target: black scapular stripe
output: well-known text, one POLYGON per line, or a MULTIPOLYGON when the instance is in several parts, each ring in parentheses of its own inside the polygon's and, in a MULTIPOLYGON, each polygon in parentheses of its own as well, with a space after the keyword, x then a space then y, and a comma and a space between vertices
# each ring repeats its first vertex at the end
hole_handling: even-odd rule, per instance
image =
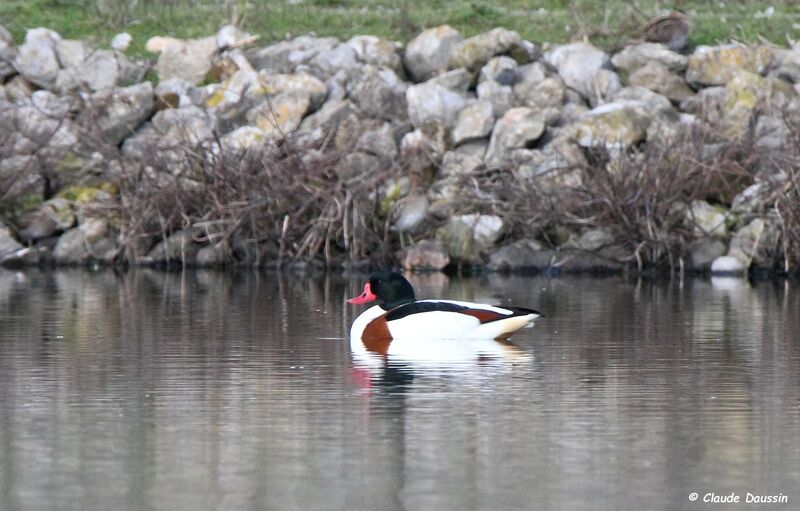
POLYGON ((450 312, 460 312, 466 310, 467 307, 455 304, 444 302, 414 302, 402 305, 393 309, 386 314, 385 319, 389 321, 400 319, 413 314, 420 313, 437 311, 450 312))

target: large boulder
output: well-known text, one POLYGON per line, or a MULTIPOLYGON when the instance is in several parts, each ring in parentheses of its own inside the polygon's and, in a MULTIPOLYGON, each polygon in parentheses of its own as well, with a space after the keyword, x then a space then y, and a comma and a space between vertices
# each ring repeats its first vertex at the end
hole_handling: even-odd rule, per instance
POLYGON ((100 130, 107 142, 112 145, 117 145, 128 136, 132 135, 140 124, 149 118, 154 110, 153 87, 150 82, 144 82, 129 87, 105 90, 93 94, 90 99, 91 104, 95 110, 82 121, 87 127, 91 124, 100 130))
POLYGON ((14 62, 14 67, 29 81, 45 89, 53 89, 60 67, 55 45, 62 39, 59 34, 51 30, 43 28, 36 28, 27 30, 24 43, 18 49, 14 62))
POLYGON ((23 248, 23 245, 18 242, 12 235, 11 230, 4 224, 0 221, 0 261, 2 261, 4 257, 23 248))
POLYGON ((756 218, 737 230, 731 238, 728 255, 744 261, 751 261, 755 266, 765 268, 772 267, 780 252, 779 247, 780 235, 775 225, 761 218, 756 218))
POLYGON ((186 40, 172 39, 162 47, 155 68, 160 80, 166 80, 172 78, 181 78, 193 84, 198 84, 203 81, 211 68, 215 57, 219 51, 215 36, 200 39, 186 40))
POLYGON ((354 51, 358 60, 362 63, 392 69, 395 73, 399 74, 403 73, 402 59, 398 51, 400 46, 396 43, 387 39, 369 35, 362 35, 351 38, 346 44, 351 47, 354 51))
MULTIPOLYGON (((87 85, 91 90, 96 91, 122 85, 126 85, 136 83, 142 80, 146 71, 145 67, 133 63, 121 53, 108 50, 97 50, 84 60, 77 69, 78 76, 81 82, 87 85)), ((62 87, 63 91, 68 87, 62 87)))
POLYGON ((468 214, 451 217, 446 224, 436 230, 436 239, 442 243, 449 256, 453 259, 468 262, 478 262, 482 256, 491 250, 502 235, 504 224, 501 218, 495 215, 468 214))
POLYGON ((773 61, 773 50, 768 45, 748 47, 734 44, 716 47, 702 46, 697 47, 688 60, 688 67, 686 71, 686 80, 690 83, 701 85, 724 85, 739 71, 747 71, 757 74, 763 74, 773 61))
POLYGON ((650 63, 660 64, 669 70, 675 72, 680 72, 686 69, 688 62, 687 57, 671 50, 662 44, 645 42, 644 43, 626 46, 623 50, 616 54, 611 58, 611 62, 616 69, 623 71, 631 72, 650 63))
POLYGON ((640 86, 662 95, 670 100, 678 102, 682 101, 693 96, 694 92, 681 77, 671 71, 666 67, 656 62, 651 62, 633 71, 629 77, 629 83, 633 86, 640 86))
POLYGON ((631 146, 645 140, 648 125, 650 121, 649 113, 643 108, 643 104, 633 101, 620 101, 601 105, 586 113, 580 120, 569 127, 569 131, 578 144, 584 147, 604 147, 610 150, 617 151, 631 146))
POLYGON ((725 209, 719 206, 712 205, 705 201, 699 200, 694 200, 686 211, 686 220, 689 225, 694 227, 694 233, 697 238, 709 237, 716 238, 725 238, 728 233, 727 223, 728 219, 728 215, 725 209))
POLYGON ((6 28, 0 25, 0 85, 9 77, 12 76, 17 72, 13 65, 14 60, 17 54, 17 50, 13 38, 6 28))
POLYGON ((518 33, 501 28, 496 28, 489 31, 461 41, 453 48, 448 65, 451 69, 462 67, 476 73, 495 56, 508 53, 514 48, 521 45, 522 41, 518 33))
POLYGON ((407 113, 406 96, 407 84, 401 80, 391 69, 375 67, 369 64, 352 70, 352 75, 347 82, 347 94, 351 101, 364 115, 391 121, 400 121, 406 118, 407 113))
POLYGON ((452 91, 440 85, 425 83, 409 87, 406 92, 406 99, 408 107, 408 118, 414 126, 418 127, 428 120, 437 120, 447 127, 452 126, 465 104, 465 99, 462 95, 452 91))
POLYGON ((407 249, 403 255, 402 260, 402 265, 404 269, 411 271, 435 271, 444 269, 450 262, 450 258, 441 242, 434 240, 422 240, 407 249))
POLYGON ((487 266, 489 270, 498 271, 516 271, 535 268, 536 254, 542 249, 541 244, 534 240, 520 240, 504 246, 490 254, 487 266))
POLYGON ((406 48, 404 58, 405 66, 412 78, 418 82, 422 82, 447 69, 451 54, 455 46, 463 40, 459 32, 450 26, 444 25, 425 30, 409 42, 406 48))
POLYGON ((279 74, 292 73, 297 65, 306 64, 312 60, 320 51, 332 48, 339 44, 339 40, 334 37, 318 37, 311 35, 304 35, 288 41, 283 41, 261 48, 250 50, 245 53, 246 58, 252 65, 254 69, 279 74))
POLYGON ((109 234, 108 221, 104 219, 92 218, 82 222, 79 226, 69 230, 60 236, 53 250, 53 259, 60 264, 86 264, 93 261, 109 263, 115 258, 118 252, 118 247, 109 234))
POLYGON ((326 79, 332 76, 341 70, 348 70, 357 66, 358 62, 356 50, 350 45, 344 43, 333 47, 320 50, 309 62, 308 67, 316 75, 326 79))
POLYGON ((585 98, 592 98, 596 93, 592 88, 593 81, 600 70, 608 67, 610 60, 608 54, 588 43, 579 42, 557 47, 544 55, 545 62, 557 69, 559 75, 567 86, 577 91, 585 98))
POLYGON ((465 142, 486 137, 490 134, 493 128, 495 120, 492 104, 487 101, 477 100, 468 105, 459 112, 456 122, 451 134, 452 140, 454 145, 459 145, 465 142))
POLYGON ((538 111, 530 108, 522 107, 509 109, 495 124, 485 158, 486 164, 492 166, 500 166, 509 159, 511 149, 524 148, 536 141, 545 133, 545 123, 539 118, 538 111))
POLYGON ((273 95, 288 92, 295 92, 308 96, 311 110, 319 108, 326 99, 327 89, 324 83, 313 75, 307 73, 287 74, 273 74, 262 72, 258 73, 258 84, 261 90, 252 94, 273 95))
POLYGON ((750 129, 750 125, 756 114, 770 114, 783 115, 784 108, 797 94, 789 83, 774 77, 766 78, 751 72, 740 70, 733 73, 731 78, 725 86, 724 102, 722 106, 722 118, 719 124, 723 130, 721 134, 731 139, 744 135, 750 129))

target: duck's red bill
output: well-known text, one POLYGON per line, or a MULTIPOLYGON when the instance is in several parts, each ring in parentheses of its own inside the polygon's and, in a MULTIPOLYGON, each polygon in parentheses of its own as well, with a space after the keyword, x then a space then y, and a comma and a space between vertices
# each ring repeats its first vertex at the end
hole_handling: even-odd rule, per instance
POLYGON ((347 302, 351 304, 362 304, 367 303, 373 301, 377 299, 376 295, 372 293, 369 282, 368 281, 365 285, 363 293, 359 296, 348 299, 347 302))

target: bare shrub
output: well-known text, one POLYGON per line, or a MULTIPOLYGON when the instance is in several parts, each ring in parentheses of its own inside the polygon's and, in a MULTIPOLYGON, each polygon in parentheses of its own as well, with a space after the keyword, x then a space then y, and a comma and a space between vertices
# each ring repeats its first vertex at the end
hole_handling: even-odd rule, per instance
POLYGON ((707 151, 704 133, 690 133, 671 144, 650 143, 643 148, 613 157, 604 150, 586 150, 588 165, 570 171, 573 175, 565 177, 561 170, 536 176, 532 179, 521 182, 508 172, 489 172, 481 176, 472 176, 473 186, 464 186, 465 191, 473 191, 467 201, 485 208, 490 205, 494 211, 510 221, 513 237, 541 238, 555 246, 560 244, 559 233, 567 229, 603 228, 612 233, 616 245, 624 250, 623 260, 636 263, 640 269, 649 266, 677 267, 686 251, 686 247, 693 238, 693 226, 686 221, 686 208, 693 200, 702 199, 726 203, 752 181, 757 160, 747 139, 720 146, 713 155, 703 154, 707 151), (487 201, 485 197, 490 189, 494 201, 487 201))
POLYGON ((341 154, 335 151, 320 153, 312 164, 301 156, 311 148, 295 146, 291 139, 285 139, 278 148, 231 152, 181 146, 154 154, 136 168, 124 171, 121 186, 121 231, 127 260, 136 261, 155 241, 180 230, 190 229, 196 241, 221 245, 227 248, 231 261, 257 265, 270 261, 322 259, 329 264, 341 258, 387 261, 391 256, 383 237, 384 221, 378 215, 383 183, 391 173, 389 169, 372 173, 353 183, 342 184, 334 171, 341 154))

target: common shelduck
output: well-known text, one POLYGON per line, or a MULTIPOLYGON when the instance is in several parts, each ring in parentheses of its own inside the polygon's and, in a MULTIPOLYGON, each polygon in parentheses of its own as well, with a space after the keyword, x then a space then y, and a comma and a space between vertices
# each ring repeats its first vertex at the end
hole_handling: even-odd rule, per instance
POLYGON ((351 343, 360 341, 368 351, 384 355, 388 353, 393 342, 400 339, 417 341, 432 340, 491 340, 506 341, 511 334, 524 327, 532 326, 534 320, 542 315, 534 309, 515 307, 503 307, 467 302, 447 300, 416 300, 413 286, 399 273, 388 271, 380 271, 371 274, 361 295, 346 301, 351 304, 363 304, 378 300, 379 304, 367 309, 355 319, 350 331, 351 343))

